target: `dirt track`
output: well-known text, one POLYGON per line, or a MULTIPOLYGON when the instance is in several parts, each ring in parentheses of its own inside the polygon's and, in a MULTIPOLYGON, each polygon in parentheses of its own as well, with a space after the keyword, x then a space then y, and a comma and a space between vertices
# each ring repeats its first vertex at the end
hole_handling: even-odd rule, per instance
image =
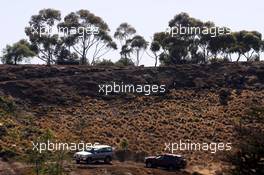
MULTIPOLYGON (((190 174, 184 171, 173 171, 171 172, 164 169, 158 169, 160 168, 152 169, 148 169, 144 167, 144 164, 131 162, 122 162, 114 161, 112 164, 108 165, 103 164, 99 164, 85 165, 86 164, 74 165, 76 164, 67 165, 65 169, 69 175, 188 175, 190 174)), ((24 165, 22 164, 17 162, 13 163, 9 163, 1 161, 0 162, 0 175, 26 175, 27 170, 29 167, 28 165, 24 165)))
MULTIPOLYGON (((113 162, 113 164, 111 165, 78 165, 76 173, 82 175, 91 175, 95 174, 102 175, 166 175, 188 175, 188 173, 178 171, 172 172, 162 169, 149 169, 145 168, 143 164, 136 163, 130 162, 120 163, 122 162, 113 162)), ((72 174, 73 175, 74 175, 74 173, 72 174)))

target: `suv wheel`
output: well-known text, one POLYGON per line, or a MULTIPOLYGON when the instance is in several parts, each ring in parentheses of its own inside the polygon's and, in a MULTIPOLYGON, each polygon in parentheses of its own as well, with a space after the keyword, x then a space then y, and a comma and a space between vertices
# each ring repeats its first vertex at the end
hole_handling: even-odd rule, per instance
POLYGON ((109 156, 104 159, 104 163, 109 164, 111 162, 111 158, 109 156))
POLYGON ((185 169, 187 164, 186 161, 182 161, 181 166, 182 169, 185 169))
POLYGON ((146 162, 146 167, 148 168, 152 168, 153 166, 151 162, 146 162))
POLYGON ((169 165, 168 168, 168 170, 172 171, 173 170, 176 168, 172 165, 169 165))
POLYGON ((92 162, 92 158, 87 158, 86 163, 89 164, 92 162))

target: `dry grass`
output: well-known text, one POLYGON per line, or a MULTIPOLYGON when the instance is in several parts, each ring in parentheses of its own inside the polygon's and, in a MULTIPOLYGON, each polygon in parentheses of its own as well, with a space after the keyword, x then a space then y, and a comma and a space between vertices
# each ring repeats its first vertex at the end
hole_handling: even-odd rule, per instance
MULTIPOLYGON (((38 116, 39 120, 37 122, 41 128, 51 128, 56 134, 59 141, 74 139, 75 141, 98 142, 112 145, 118 148, 123 137, 129 141, 129 149, 137 151, 142 151, 151 154, 155 154, 163 152, 165 142, 179 142, 179 140, 185 141, 189 140, 195 143, 212 142, 229 142, 233 143, 237 140, 234 137, 234 126, 239 118, 244 116, 248 113, 249 107, 253 105, 264 106, 264 95, 263 91, 254 91, 246 90, 238 95, 234 90, 227 106, 221 105, 219 101, 218 92, 211 92, 207 90, 196 92, 192 90, 175 90, 170 93, 168 100, 161 97, 139 97, 129 101, 121 99, 113 101, 94 100, 88 97, 83 99, 81 104, 70 107, 59 107, 51 108, 46 115, 38 116), (80 137, 77 128, 80 119, 85 121, 84 134, 84 138, 80 137)), ((208 152, 190 152, 178 152, 185 155, 194 162, 204 163, 217 159, 217 156, 208 152)), ((261 123, 256 123, 252 122, 247 124, 261 127, 261 123)))

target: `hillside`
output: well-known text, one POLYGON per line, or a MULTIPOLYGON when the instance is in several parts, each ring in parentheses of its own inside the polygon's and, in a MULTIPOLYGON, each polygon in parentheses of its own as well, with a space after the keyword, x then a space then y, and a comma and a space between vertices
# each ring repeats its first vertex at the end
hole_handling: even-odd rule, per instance
POLYGON ((81 66, 54 66, 50 67, 42 66, 1 66, 0 69, 1 73, 0 78, 0 89, 2 93, 10 95, 19 100, 33 104, 46 104, 50 105, 57 104, 68 104, 80 101, 79 99, 87 96, 91 97, 100 98, 103 96, 98 97, 98 84, 114 81, 117 82, 144 84, 145 83, 154 84, 156 83, 165 84, 168 90, 177 89, 175 90, 190 89, 196 90, 205 89, 217 89, 222 88, 245 89, 262 89, 264 80, 263 75, 264 68, 263 63, 253 64, 254 63, 235 64, 229 63, 231 64, 195 65, 180 65, 173 67, 143 68, 101 68, 81 66))
MULTIPOLYGON (((264 63, 230 63, 228 64, 194 65, 179 65, 172 67, 146 68, 142 67, 136 68, 102 67, 74 66, 54 66, 50 67, 33 65, 10 66, 0 65, 0 117, 0 157, 7 158, 25 157, 25 152, 31 145, 31 141, 45 129, 50 128, 54 133, 57 140, 74 142, 85 141, 91 143, 99 142, 112 145, 120 150, 120 143, 125 138, 128 142, 128 149, 132 152, 129 159, 135 161, 140 161, 144 155, 156 154, 164 152, 164 143, 177 142, 181 140, 197 143, 222 142, 236 144, 237 136, 234 131, 238 121, 242 119, 246 121, 243 125, 264 129, 262 123, 248 115, 253 108, 264 108, 264 63), (148 96, 140 94, 127 93, 106 95, 99 93, 98 84, 104 84, 115 82, 130 84, 166 84, 166 92, 148 96)), ((209 151, 182 151, 178 154, 183 154, 188 160, 189 170, 199 166, 208 169, 214 167, 213 171, 219 169, 224 165, 221 158, 229 152, 218 152, 214 154, 209 151)), ((139 168, 142 174, 146 170, 139 168)), ((149 170, 146 174, 154 173, 149 170)))

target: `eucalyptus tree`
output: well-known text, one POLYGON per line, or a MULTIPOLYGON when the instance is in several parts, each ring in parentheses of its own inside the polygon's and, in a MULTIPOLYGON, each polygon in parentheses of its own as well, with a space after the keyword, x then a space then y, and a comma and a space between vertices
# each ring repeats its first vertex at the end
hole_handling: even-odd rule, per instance
POLYGON ((260 51, 261 51, 261 47, 262 37, 261 33, 260 33, 256 31, 250 31, 252 32, 247 32, 244 37, 245 49, 243 55, 246 57, 247 61, 251 61, 254 55, 255 54, 259 55, 260 51))
POLYGON ((34 57, 36 53, 31 49, 30 43, 27 41, 23 39, 19 41, 10 46, 11 45, 7 45, 5 49, 3 51, 3 55, 1 59, 1 61, 5 64, 15 64, 15 65, 19 63, 20 62, 24 61, 25 59, 30 57, 34 57))
POLYGON ((260 33, 256 31, 238 31, 240 32, 235 32, 232 34, 235 38, 236 39, 236 43, 233 49, 232 49, 234 53, 237 53, 238 55, 237 61, 239 61, 242 55, 243 56, 247 59, 248 62, 254 56, 254 52, 255 53, 259 54, 261 50, 262 37, 260 33))
POLYGON ((169 46, 167 45, 167 41, 170 37, 169 34, 168 34, 164 32, 159 32, 154 34, 152 43, 156 43, 155 45, 159 44, 160 48, 159 49, 161 53, 160 52, 159 57, 160 63, 164 65, 171 64, 171 61, 169 51, 169 46))
POLYGON ((138 35, 137 35, 133 37, 129 42, 133 52, 134 52, 136 56, 136 60, 134 61, 136 66, 139 66, 140 61, 146 49, 147 49, 148 43, 142 36, 138 35), (142 52, 142 55, 139 54, 142 52))
POLYGON ((154 56, 148 55, 151 57, 155 59, 155 63, 154 66, 157 67, 157 65, 159 57, 159 53, 157 53, 161 51, 161 47, 159 43, 157 41, 153 41, 150 46, 150 49, 152 53, 154 56))
POLYGON ((159 58, 162 64, 176 64, 183 63, 187 61, 191 61, 197 58, 198 53, 199 49, 199 32, 195 32, 196 28, 200 28, 204 25, 203 24, 200 20, 190 17, 187 13, 182 13, 175 15, 173 19, 169 21, 168 27, 166 31, 164 32, 155 33, 153 42, 154 41, 159 43, 161 51, 159 58), (186 28, 185 29, 182 33, 181 28, 182 27, 186 28), (187 30, 187 28, 191 29, 191 30, 187 30), (192 31, 193 28, 194 32, 192 31))
POLYGON ((80 10, 76 12, 72 12, 65 17, 63 22, 58 25, 59 31, 62 31, 64 33, 63 40, 67 40, 68 46, 74 50, 78 54, 80 58, 80 64, 93 64, 99 59, 113 49, 117 49, 117 45, 112 39, 109 33, 110 31, 109 27, 103 19, 87 10, 80 10), (88 56, 91 57, 89 61, 88 56))
MULTIPOLYGON (((231 34, 229 34, 226 32, 227 28, 223 28, 223 32, 224 33, 220 34, 217 33, 215 37, 212 37, 209 41, 208 47, 207 49, 212 53, 213 57, 213 59, 217 59, 219 55, 222 59, 223 58, 228 61, 232 61, 232 57, 231 56, 234 51, 234 50, 236 47, 236 41, 235 37, 231 34)), ((218 30, 218 27, 215 29, 218 30)))
POLYGON ((131 39, 132 36, 136 33, 136 29, 134 27, 127 23, 121 23, 119 27, 116 30, 114 34, 114 38, 118 39, 120 42, 121 46, 125 45, 127 40, 130 39, 131 39))
POLYGON ((44 10, 40 10, 38 14, 32 16, 29 22, 29 26, 25 28, 25 32, 27 36, 28 36, 31 43, 32 47, 36 53, 37 57, 43 61, 48 65, 50 65, 55 62, 55 53, 56 49, 59 45, 59 37, 57 33, 54 34, 54 27, 61 19, 61 15, 60 11, 52 9, 42 9, 44 10))
POLYGON ((176 15, 175 15, 173 19, 169 21, 170 35, 172 37, 167 40, 169 45, 170 45, 170 56, 172 60, 172 62, 177 63, 185 62, 190 56, 190 59, 194 58, 196 54, 198 51, 198 44, 197 39, 199 39, 200 30, 203 25, 202 21, 199 20, 195 18, 189 16, 189 14, 185 13, 181 13, 176 15), (197 32, 196 29, 200 29, 197 32), (174 31, 176 28, 176 32, 174 31))
MULTIPOLYGON (((212 37, 210 33, 208 32, 209 33, 203 32, 205 33, 201 33, 199 37, 199 46, 201 49, 202 55, 203 53, 203 58, 202 62, 205 63, 209 60, 212 55, 212 53, 210 51, 209 46, 210 42, 212 39, 212 37)), ((215 27, 215 24, 212 22, 208 21, 208 22, 203 23, 203 27, 204 27, 210 30, 211 28, 215 27)))
POLYGON ((121 23, 119 27, 116 30, 114 34, 114 38, 118 40, 119 40, 121 46, 121 50, 120 52, 121 58, 123 57, 127 59, 129 59, 130 55, 132 51, 128 44, 129 42, 136 33, 136 29, 132 26, 130 24, 123 22, 125 23, 121 23))

